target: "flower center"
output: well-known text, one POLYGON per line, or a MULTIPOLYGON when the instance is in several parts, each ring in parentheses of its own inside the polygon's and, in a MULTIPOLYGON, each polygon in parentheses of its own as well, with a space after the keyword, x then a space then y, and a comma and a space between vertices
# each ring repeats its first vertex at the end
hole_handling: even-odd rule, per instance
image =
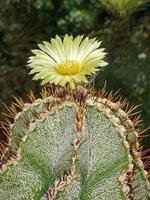
POLYGON ((71 60, 66 60, 68 61, 63 61, 59 64, 58 64, 56 68, 58 73, 62 75, 72 75, 77 74, 80 70, 80 65, 77 61, 71 60))

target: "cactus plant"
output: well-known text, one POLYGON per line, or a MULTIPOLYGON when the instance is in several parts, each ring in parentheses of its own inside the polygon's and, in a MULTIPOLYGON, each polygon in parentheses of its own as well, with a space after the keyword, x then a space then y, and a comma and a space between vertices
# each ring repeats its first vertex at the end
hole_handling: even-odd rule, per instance
MULTIPOLYGON (((28 96, 31 102, 26 103, 20 98, 15 97, 15 101, 11 106, 6 108, 9 112, 8 117, 13 119, 13 121, 8 119, 1 123, 3 130, 3 137, 0 142, 1 148, 1 163, 0 167, 1 171, 0 180, 0 199, 7 200, 23 200, 27 199, 34 200, 52 200, 56 199, 61 200, 107 200, 110 198, 113 200, 148 200, 150 187, 148 179, 148 173, 144 170, 148 163, 146 153, 142 151, 138 138, 144 133, 136 128, 140 120, 134 111, 138 106, 129 107, 128 101, 118 96, 118 91, 114 95, 111 91, 108 95, 103 87, 96 95, 91 85, 85 86, 83 76, 81 80, 73 83, 70 78, 62 87, 61 80, 58 85, 54 82, 47 86, 44 86, 41 92, 41 98, 36 98, 32 91, 28 96)), ((39 66, 34 70, 39 73, 39 66)))
POLYGON ((147 6, 149 2, 148 0, 131 0, 133 1, 127 0, 101 0, 99 1, 106 10, 109 13, 114 14, 112 15, 117 16, 123 19, 130 17, 132 15, 139 10, 140 10, 147 6))

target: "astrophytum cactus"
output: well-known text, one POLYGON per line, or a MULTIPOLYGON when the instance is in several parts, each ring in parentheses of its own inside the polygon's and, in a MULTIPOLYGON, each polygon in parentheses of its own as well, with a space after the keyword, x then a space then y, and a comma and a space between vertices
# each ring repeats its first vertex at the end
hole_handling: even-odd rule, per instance
MULTIPOLYGON (((106 93, 104 88, 98 91, 97 95, 90 86, 86 86, 84 75, 91 74, 84 71, 83 76, 79 82, 79 76, 74 79, 67 77, 64 82, 59 76, 58 86, 55 79, 53 83, 54 77, 49 79, 45 75, 41 73, 41 79, 50 82, 49 86, 44 86, 41 92, 41 98, 36 98, 31 91, 29 95, 30 102, 26 103, 20 98, 15 98, 15 102, 8 108, 7 120, 0 123, 3 130, 0 144, 1 146, 0 168, 1 172, 0 177, 0 199, 3 200, 103 200, 148 200, 150 187, 148 179, 148 172, 144 169, 148 167, 147 151, 142 151, 139 141, 143 133, 138 127, 140 120, 135 111, 138 106, 133 106, 129 107, 129 103, 118 96, 118 92, 114 93, 106 93)), ((71 67, 76 65, 76 61, 64 62, 59 65, 59 72, 63 71, 64 77, 76 72, 71 67)), ((40 66, 32 68, 40 74, 40 66)), ((71 44, 66 42, 64 46, 69 44, 73 49, 73 38, 71 44)), ((78 48, 83 44, 80 40, 78 48)), ((36 55, 41 61, 42 57, 36 55)), ((42 69, 46 74, 48 67, 46 70, 42 69)), ((44 63, 46 67, 46 59, 44 63)), ((40 52, 42 56, 45 55, 40 52)))

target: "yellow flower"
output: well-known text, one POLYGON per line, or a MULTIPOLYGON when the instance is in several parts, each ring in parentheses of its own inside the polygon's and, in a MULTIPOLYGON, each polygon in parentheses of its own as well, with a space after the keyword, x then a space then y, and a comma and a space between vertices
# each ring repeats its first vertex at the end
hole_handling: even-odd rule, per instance
POLYGON ((59 36, 57 36, 49 42, 44 42, 38 45, 40 49, 32 50, 33 56, 29 57, 28 64, 29 67, 32 68, 30 74, 35 74, 33 78, 35 80, 42 79, 42 83, 40 84, 53 83, 56 85, 64 86, 69 83, 70 88, 74 90, 76 83, 81 82, 87 83, 87 76, 95 73, 101 68, 108 63, 103 60, 105 56, 104 48, 100 48, 101 42, 97 41, 96 38, 90 39, 88 37, 84 38, 80 35, 74 38, 66 34, 62 40, 59 36))

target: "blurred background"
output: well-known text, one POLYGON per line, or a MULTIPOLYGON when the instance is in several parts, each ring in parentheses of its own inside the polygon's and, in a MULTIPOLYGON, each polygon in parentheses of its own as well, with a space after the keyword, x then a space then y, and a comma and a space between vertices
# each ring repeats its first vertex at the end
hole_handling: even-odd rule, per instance
MULTIPOLYGON (((20 96, 26 99, 26 94, 31 88, 38 93, 40 89, 39 83, 32 81, 32 77, 28 74, 29 70, 25 67, 28 57, 31 55, 30 50, 37 47, 37 43, 41 43, 43 40, 48 41, 57 34, 62 36, 66 33, 75 35, 82 34, 102 40, 102 46, 105 47, 108 54, 106 59, 109 63, 105 70, 97 75, 96 80, 96 89, 104 85, 105 80, 107 80, 107 90, 113 90, 114 92, 121 88, 120 93, 123 97, 127 97, 132 105, 142 104, 139 110, 142 110, 141 117, 143 121, 141 126, 144 128, 150 126, 150 0, 0 0, 0 87, 0 118, 2 118, 3 106, 4 101, 8 106, 13 99, 12 95, 20 96)), ((146 132, 149 137, 144 138, 144 143, 145 147, 150 147, 150 129, 146 132)))

